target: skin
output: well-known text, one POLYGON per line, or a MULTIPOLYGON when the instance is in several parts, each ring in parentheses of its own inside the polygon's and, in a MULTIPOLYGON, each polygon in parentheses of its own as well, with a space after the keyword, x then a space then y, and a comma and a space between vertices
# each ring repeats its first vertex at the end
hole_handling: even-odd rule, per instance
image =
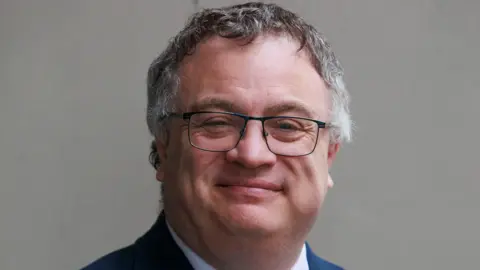
MULTIPOLYGON (((329 141, 328 130, 320 129, 316 149, 312 154, 300 157, 288 157, 278 156, 269 151, 262 135, 262 127, 259 121, 248 121, 245 136, 232 151, 220 153, 203 151, 190 146, 188 139, 187 123, 180 119, 170 121, 168 134, 163 138, 156 138, 161 164, 157 170, 157 179, 164 184, 164 209, 168 222, 183 241, 208 263, 218 269, 288 269, 295 263, 308 234, 316 219, 329 187, 334 186, 328 172, 339 148, 338 144, 329 141), (275 191, 252 187, 245 183, 269 183, 277 187, 275 191), (229 187, 220 187, 220 183, 230 183, 229 187)), ((286 37, 278 36, 261 36, 249 45, 241 46, 239 41, 213 37, 198 46, 194 54, 184 60, 181 67, 181 86, 178 102, 179 111, 184 112, 203 110, 230 111, 255 116, 286 115, 307 117, 326 122, 329 120, 330 98, 326 85, 314 68, 306 53, 298 50, 298 43, 286 37), (295 104, 295 106, 280 106, 283 104, 295 104)))

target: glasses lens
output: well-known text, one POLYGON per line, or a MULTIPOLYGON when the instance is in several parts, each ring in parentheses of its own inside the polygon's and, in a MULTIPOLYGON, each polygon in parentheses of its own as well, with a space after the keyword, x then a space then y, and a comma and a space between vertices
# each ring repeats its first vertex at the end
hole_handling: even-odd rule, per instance
POLYGON ((299 156, 309 154, 314 150, 316 144, 318 132, 318 126, 316 122, 310 120, 297 118, 293 117, 289 118, 282 117, 278 117, 264 121, 264 127, 267 134, 268 134, 266 138, 269 149, 274 153, 279 155, 294 156, 299 156))
POLYGON ((245 120, 242 117, 224 113, 198 113, 191 116, 189 126, 189 137, 192 145, 198 148, 210 151, 227 151, 233 149, 240 139, 240 132, 244 125, 245 120))

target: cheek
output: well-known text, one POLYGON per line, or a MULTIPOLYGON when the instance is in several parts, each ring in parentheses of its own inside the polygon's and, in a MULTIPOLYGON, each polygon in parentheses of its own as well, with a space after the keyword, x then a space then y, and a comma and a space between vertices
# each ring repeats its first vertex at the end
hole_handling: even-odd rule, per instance
POLYGON ((299 212, 306 214, 311 214, 316 212, 321 207, 327 190, 328 178, 328 174, 326 157, 313 154, 312 155, 304 157, 300 160, 295 160, 295 162, 289 166, 293 174, 291 183, 290 184, 291 188, 290 197, 292 204, 297 210, 299 212))
POLYGON ((218 173, 219 168, 221 168, 221 162, 223 153, 218 153, 205 151, 198 149, 192 147, 190 152, 191 162, 192 180, 197 185, 202 188, 208 188, 212 185, 215 178, 218 173))
POLYGON ((166 179, 171 180, 170 184, 175 186, 186 200, 197 197, 204 197, 216 173, 214 164, 218 163, 219 157, 219 153, 209 152, 197 149, 190 145, 187 138, 179 138, 178 140, 172 141, 171 148, 169 149, 166 167, 166 179))
POLYGON ((188 138, 182 133, 171 133, 170 140, 167 149, 165 164, 165 179, 164 181, 165 189, 169 191, 164 193, 170 200, 175 202, 172 204, 189 204, 188 201, 191 200, 191 194, 194 194, 191 183, 195 172, 191 169, 194 167, 194 159, 191 152, 191 146, 189 145, 188 138))
POLYGON ((189 171, 184 169, 190 167, 192 162, 191 154, 189 152, 189 145, 184 143, 184 136, 175 134, 175 136, 172 136, 167 149, 167 155, 165 167, 166 175, 166 179, 173 182, 173 179, 179 179, 182 173, 189 171))

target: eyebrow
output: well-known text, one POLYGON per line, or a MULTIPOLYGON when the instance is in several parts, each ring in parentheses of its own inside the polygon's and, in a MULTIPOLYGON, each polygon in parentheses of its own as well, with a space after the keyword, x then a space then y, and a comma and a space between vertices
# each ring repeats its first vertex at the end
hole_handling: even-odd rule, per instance
POLYGON ((284 101, 267 108, 265 112, 267 114, 272 116, 287 112, 292 112, 296 113, 301 114, 300 116, 316 119, 319 116, 305 105, 300 102, 296 101, 284 101))
POLYGON ((214 97, 209 97, 201 100, 195 103, 191 106, 190 111, 202 111, 212 109, 218 109, 231 112, 237 112, 241 111, 241 108, 233 103, 229 101, 222 99, 214 97))
MULTIPOLYGON (((264 111, 265 116, 276 116, 287 112, 291 112, 301 114, 295 116, 306 117, 316 119, 319 115, 299 101, 282 101, 277 104, 266 108, 264 111)), ((219 109, 220 110, 230 112, 244 113, 244 109, 238 105, 230 101, 219 98, 213 97, 208 97, 197 102, 191 106, 190 111, 202 111, 219 109)))

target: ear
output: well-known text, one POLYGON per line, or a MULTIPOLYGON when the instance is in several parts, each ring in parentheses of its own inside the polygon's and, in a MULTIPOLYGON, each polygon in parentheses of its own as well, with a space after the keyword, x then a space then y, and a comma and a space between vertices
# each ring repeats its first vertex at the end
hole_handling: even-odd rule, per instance
MULTIPOLYGON (((339 143, 329 144, 327 158, 328 167, 329 171, 332 166, 333 162, 335 159, 340 147, 340 145, 339 143)), ((329 188, 332 188, 334 185, 334 183, 331 177, 330 172, 328 175, 328 182, 327 184, 329 188)))
POLYGON ((330 172, 328 175, 328 184, 327 182, 328 188, 332 188, 334 185, 334 183, 331 177, 330 172))
POLYGON ((163 182, 164 180, 165 168, 166 164, 165 164, 167 157, 167 150, 168 142, 164 136, 164 138, 156 137, 155 140, 155 147, 157 152, 159 164, 156 168, 156 178, 159 182, 163 182))
POLYGON ((335 159, 338 152, 340 148, 340 143, 330 143, 328 147, 328 152, 327 156, 328 168, 330 169, 332 166, 333 162, 335 159))

